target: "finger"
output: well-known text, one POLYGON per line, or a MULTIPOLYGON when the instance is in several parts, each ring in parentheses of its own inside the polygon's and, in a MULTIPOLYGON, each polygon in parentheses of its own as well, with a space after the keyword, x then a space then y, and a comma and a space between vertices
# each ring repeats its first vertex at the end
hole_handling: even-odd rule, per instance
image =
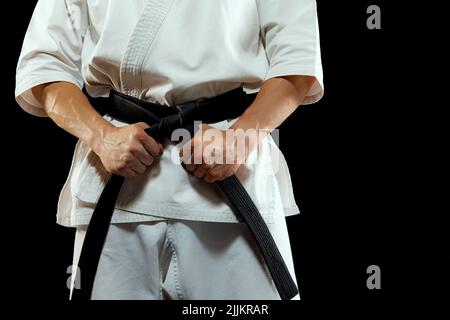
POLYGON ((188 171, 189 174, 193 174, 193 172, 188 170, 187 171, 186 165, 185 163, 181 162, 181 165, 187 172, 188 171))
POLYGON ((192 145, 193 143, 192 139, 183 144, 180 148, 179 152, 179 156, 182 163, 187 164, 193 163, 192 158, 191 160, 193 149, 192 145))
POLYGON ((201 179, 204 178, 204 177, 207 173, 207 171, 201 166, 200 166, 194 171, 194 175, 201 179))
POLYGON ((206 164, 204 161, 201 165, 201 167, 205 170, 206 174, 210 174, 212 173, 214 168, 222 166, 219 164, 206 164))
POLYGON ((134 125, 139 126, 144 129, 150 128, 149 127, 149 125, 147 123, 143 122, 139 122, 134 125))
POLYGON ((232 175, 237 171, 235 167, 227 165, 223 168, 221 168, 220 172, 214 172, 213 171, 212 176, 217 178, 216 179, 215 181, 220 181, 232 175))
MULTIPOLYGON (((187 171, 192 172, 197 169, 198 165, 199 164, 194 163, 194 162, 190 154, 186 153, 186 154, 181 156, 181 161, 182 159, 183 166, 187 171)), ((181 149, 184 150, 184 149, 185 148, 181 149)))
POLYGON ((215 158, 209 155, 203 155, 203 159, 201 165, 205 170, 209 172, 210 171, 215 167, 221 164, 216 163, 215 158))
POLYGON ((141 174, 145 172, 147 167, 139 161, 135 161, 128 167, 132 170, 140 174, 141 174))
MULTIPOLYGON (((139 136, 139 140, 143 143, 144 147, 150 155, 154 156, 158 156, 162 155, 164 149, 161 143, 156 142, 153 138, 143 131, 139 136)), ((133 125, 140 127, 145 130, 146 129, 150 127, 147 123, 143 122, 139 122, 133 125)))
POLYGON ((218 167, 214 167, 207 171, 206 175, 204 177, 204 181, 208 183, 212 183, 216 181, 220 178, 220 167, 222 166, 216 166, 218 167))
POLYGON ((191 163, 196 164, 198 165, 203 163, 203 145, 202 136, 197 133, 197 134, 189 143, 190 157, 191 163))
POLYGON ((147 151, 144 147, 145 146, 141 145, 136 154, 136 156, 141 163, 146 166, 150 166, 153 162, 153 158, 147 151))
POLYGON ((222 180, 231 176, 236 173, 240 166, 230 166, 229 168, 224 171, 222 176, 222 180))
POLYGON ((138 173, 134 171, 129 168, 126 168, 114 173, 117 174, 123 177, 128 178, 133 178, 137 177, 138 173))
POLYGON ((185 169, 190 172, 191 172, 195 171, 198 167, 198 165, 196 164, 185 164, 185 169))
POLYGON ((208 173, 204 176, 203 180, 208 183, 213 183, 217 181, 218 179, 218 177, 215 177, 211 175, 208 173))
POLYGON ((147 135, 146 135, 144 136, 143 136, 141 141, 142 141, 144 147, 148 152, 151 155, 155 157, 160 156, 162 150, 161 149, 160 144, 156 142, 153 138, 147 135))
POLYGON ((210 183, 225 179, 227 177, 232 175, 235 171, 233 167, 234 166, 224 165, 218 165, 213 168, 207 172, 206 176, 204 178, 205 181, 210 183))

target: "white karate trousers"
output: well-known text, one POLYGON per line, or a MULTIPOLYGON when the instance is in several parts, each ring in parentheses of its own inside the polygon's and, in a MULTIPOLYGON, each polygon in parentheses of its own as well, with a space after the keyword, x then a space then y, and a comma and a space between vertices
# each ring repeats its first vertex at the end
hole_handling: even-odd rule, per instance
MULTIPOLYGON (((163 300, 176 299, 199 300, 279 300, 280 298, 255 241, 246 225, 242 223, 225 223, 179 220, 165 220, 148 222, 111 224, 99 264, 91 298, 95 300, 163 300)), ((295 282, 296 280, 292 256, 285 218, 281 214, 274 224, 269 224, 269 228, 291 274, 295 282)), ((75 240, 74 264, 76 266, 84 237, 87 228, 83 226, 77 228, 75 240)), ((293 300, 299 300, 298 294, 293 300)))

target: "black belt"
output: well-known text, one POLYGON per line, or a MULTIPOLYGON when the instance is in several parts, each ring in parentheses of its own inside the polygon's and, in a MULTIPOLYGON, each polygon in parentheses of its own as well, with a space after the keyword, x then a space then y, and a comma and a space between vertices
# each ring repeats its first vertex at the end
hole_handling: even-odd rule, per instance
MULTIPOLYGON (((151 126, 144 131, 159 142, 163 138, 170 138, 173 131, 180 128, 185 128, 193 132, 193 121, 201 121, 205 123, 213 123, 239 117, 252 102, 257 94, 246 94, 242 87, 212 98, 198 100, 179 105, 174 108, 140 100, 111 90, 109 98, 89 98, 90 102, 97 111, 102 114, 108 114, 118 120, 128 123, 146 122, 151 126)), ((257 242, 279 294, 282 300, 290 300, 297 294, 298 290, 287 268, 272 236, 258 209, 236 176, 234 175, 215 183, 230 201, 239 220, 246 222, 257 242)), ((125 178, 118 175, 112 175, 101 194, 88 226, 78 264, 81 288, 73 291, 72 300, 89 300, 91 295, 98 264, 109 227, 117 198, 125 178)))

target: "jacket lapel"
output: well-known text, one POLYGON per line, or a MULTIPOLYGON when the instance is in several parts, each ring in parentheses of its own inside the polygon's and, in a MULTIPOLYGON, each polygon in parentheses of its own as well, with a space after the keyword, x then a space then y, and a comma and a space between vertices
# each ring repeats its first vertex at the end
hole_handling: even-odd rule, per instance
POLYGON ((157 36, 158 32, 170 10, 175 0, 147 0, 145 4, 142 12, 130 38, 124 55, 121 62, 120 71, 120 77, 122 92, 128 95, 138 98, 141 91, 142 83, 141 73, 143 64, 146 57, 157 36))

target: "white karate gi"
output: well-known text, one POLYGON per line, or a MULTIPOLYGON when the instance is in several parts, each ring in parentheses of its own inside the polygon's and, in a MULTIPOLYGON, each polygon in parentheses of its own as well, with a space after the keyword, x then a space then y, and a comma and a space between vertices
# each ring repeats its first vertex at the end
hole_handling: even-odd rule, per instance
MULTIPOLYGON (((105 96, 112 89, 143 99, 171 106, 198 98, 215 96, 241 86, 248 92, 257 92, 264 81, 277 76, 292 75, 312 75, 317 79, 302 104, 317 102, 323 96, 323 87, 319 37, 315 0, 129 0, 125 1, 103 0, 39 0, 26 34, 17 69, 16 98, 21 108, 35 115, 44 116, 45 112, 31 93, 31 88, 40 84, 55 81, 68 81, 82 88, 84 84, 91 96, 105 96)), ((215 188, 192 176, 171 159, 177 148, 173 143, 166 143, 165 151, 159 162, 139 178, 127 180, 118 199, 113 218, 114 223, 159 221, 167 219, 218 222, 237 222, 234 213, 215 188)), ((237 174, 269 225, 279 221, 277 215, 288 216, 299 212, 295 202, 288 169, 283 156, 270 136, 260 144, 258 153, 253 153, 237 174)), ((87 224, 108 176, 99 159, 86 144, 78 142, 69 175, 61 192, 58 205, 57 222, 66 226, 82 226, 87 224)), ((218 128, 227 128, 231 123, 225 121, 213 125, 218 128)), ((116 125, 125 125, 115 120, 108 119, 116 125)))

